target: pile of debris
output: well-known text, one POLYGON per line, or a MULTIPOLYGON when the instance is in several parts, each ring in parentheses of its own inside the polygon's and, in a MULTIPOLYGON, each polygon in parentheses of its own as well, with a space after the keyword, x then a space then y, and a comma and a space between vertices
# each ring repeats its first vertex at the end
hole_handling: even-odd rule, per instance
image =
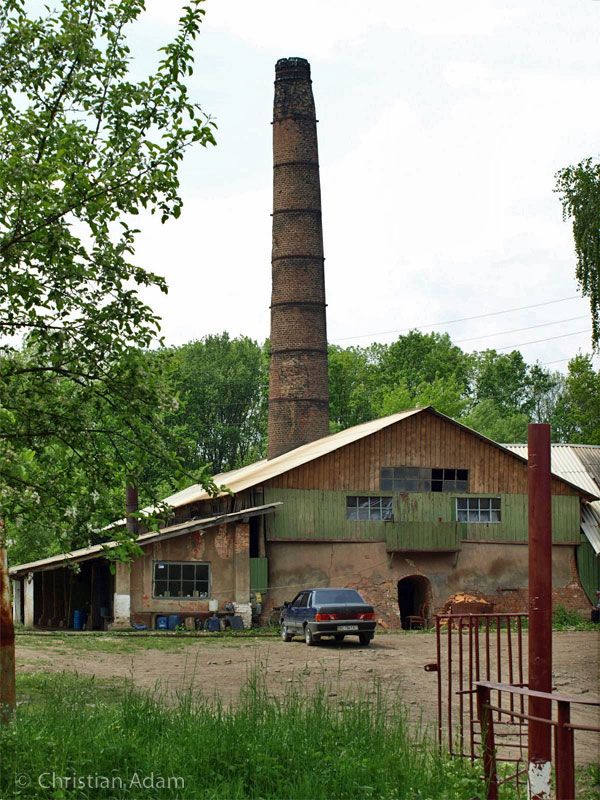
POLYGON ((473 594, 469 594, 462 592, 458 592, 449 597, 443 609, 443 613, 460 614, 471 614, 492 613, 494 606, 481 593, 473 594))

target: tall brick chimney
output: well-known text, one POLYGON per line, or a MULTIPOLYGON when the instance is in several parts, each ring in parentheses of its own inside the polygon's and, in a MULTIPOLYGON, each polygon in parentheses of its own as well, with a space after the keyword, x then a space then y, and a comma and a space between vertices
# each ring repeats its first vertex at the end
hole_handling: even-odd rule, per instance
POLYGON ((272 267, 271 346, 268 433, 268 459, 272 458, 329 434, 329 407, 323 246, 319 171, 315 109, 308 61, 301 58, 280 59, 276 65, 273 130, 274 180, 272 267))

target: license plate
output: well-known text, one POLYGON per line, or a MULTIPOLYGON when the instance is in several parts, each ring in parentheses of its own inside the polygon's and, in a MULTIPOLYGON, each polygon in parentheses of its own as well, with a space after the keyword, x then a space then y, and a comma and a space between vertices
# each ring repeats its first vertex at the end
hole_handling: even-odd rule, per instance
POLYGON ((356 625, 341 625, 337 627, 338 631, 356 631, 358 630, 358 626, 356 625))

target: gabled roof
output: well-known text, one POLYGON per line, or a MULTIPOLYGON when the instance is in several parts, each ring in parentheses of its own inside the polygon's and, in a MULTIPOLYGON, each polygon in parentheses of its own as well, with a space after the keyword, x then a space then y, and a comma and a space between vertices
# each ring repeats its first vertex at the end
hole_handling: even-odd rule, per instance
MULTIPOLYGON (((235 494, 262 483, 386 428, 407 418, 427 411, 475 436, 490 445, 526 463, 526 457, 490 439, 457 421, 437 411, 430 406, 407 410, 360 424, 301 446, 270 460, 265 459, 232 471, 215 475, 214 480, 216 484, 225 486, 235 494)), ((210 498, 208 494, 201 485, 196 484, 166 498, 163 502, 175 508, 210 498)), ((584 493, 594 499, 600 496, 600 491, 590 491, 556 473, 554 477, 567 483, 579 492, 584 493)), ((143 510, 149 513, 152 509, 148 508, 143 510)), ((119 524, 125 524, 123 519, 119 524)))
MULTIPOLYGON (((235 494, 257 485, 363 438, 406 418, 422 412, 425 408, 416 408, 360 424, 301 446, 270 460, 265 459, 235 470, 215 475, 212 480, 219 486, 225 486, 235 494)), ((174 508, 207 499, 209 495, 201 485, 195 484, 164 499, 164 503, 174 508)), ((153 509, 149 507, 142 511, 149 513, 153 509)), ((122 520, 116 524, 124 524, 125 520, 122 520)))

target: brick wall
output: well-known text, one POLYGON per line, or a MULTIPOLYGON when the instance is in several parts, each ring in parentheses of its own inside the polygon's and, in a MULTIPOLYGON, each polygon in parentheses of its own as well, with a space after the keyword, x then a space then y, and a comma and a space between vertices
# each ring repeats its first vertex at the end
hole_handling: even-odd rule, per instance
POLYGON ((273 147, 274 161, 270 385, 269 394, 268 457, 273 458, 299 446, 329 434, 329 407, 327 369, 327 345, 321 203, 315 109, 308 62, 303 59, 281 59, 276 66, 273 130, 273 147))

